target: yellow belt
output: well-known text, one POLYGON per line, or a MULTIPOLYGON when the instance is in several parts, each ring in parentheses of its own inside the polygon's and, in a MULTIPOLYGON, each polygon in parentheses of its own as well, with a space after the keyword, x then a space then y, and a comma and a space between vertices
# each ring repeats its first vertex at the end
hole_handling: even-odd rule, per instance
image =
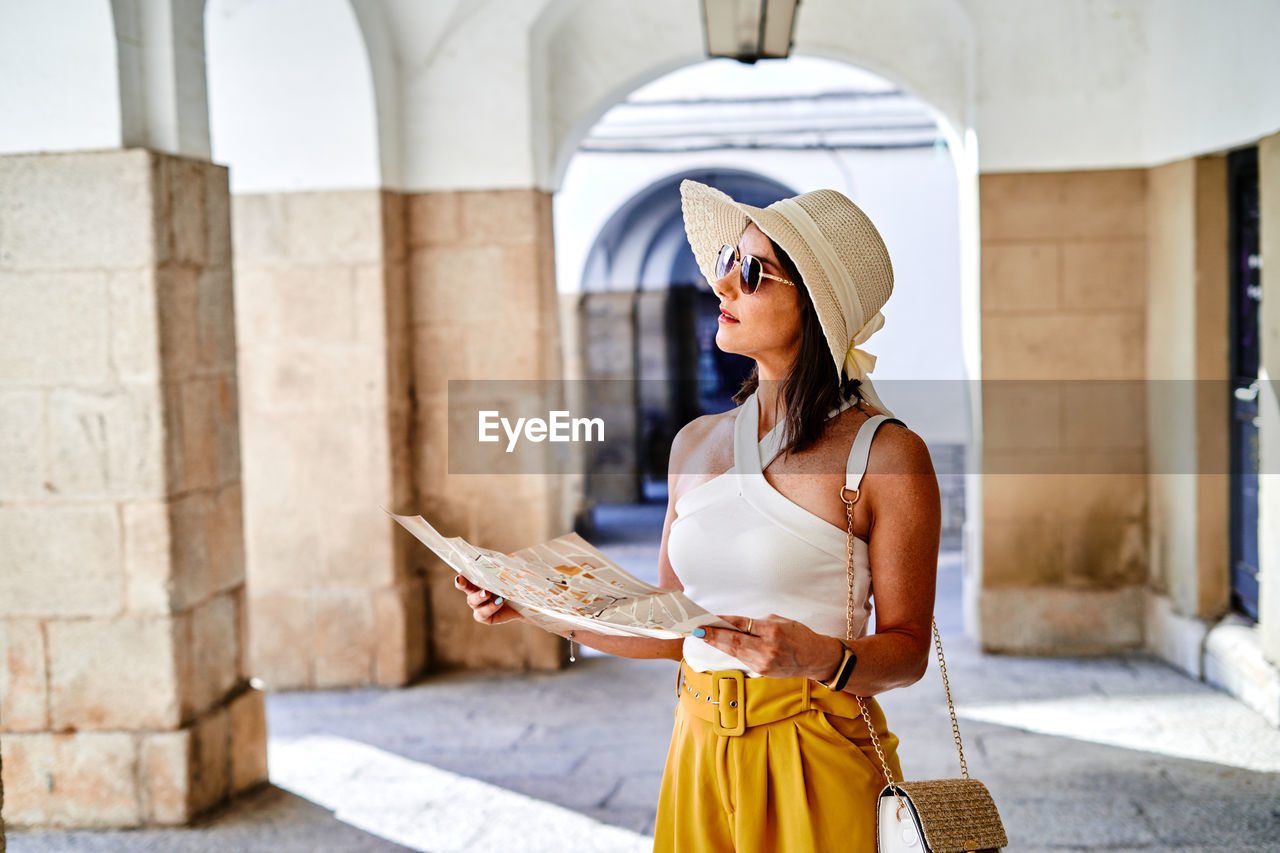
POLYGON ((725 670, 703 673, 694 671, 682 660, 679 669, 678 696, 687 710, 696 716, 711 723, 715 734, 722 736, 737 736, 745 733, 746 728, 774 722, 813 709, 855 719, 861 713, 856 697, 849 693, 833 691, 808 678, 748 678, 741 670, 725 670))

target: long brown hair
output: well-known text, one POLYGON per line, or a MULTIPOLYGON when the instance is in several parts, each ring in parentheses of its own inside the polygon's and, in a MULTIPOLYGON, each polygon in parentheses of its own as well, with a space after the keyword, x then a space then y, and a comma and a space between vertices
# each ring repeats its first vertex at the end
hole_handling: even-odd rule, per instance
MULTIPOLYGON (((855 397, 861 403, 860 379, 842 379, 831 358, 830 350, 808 291, 797 268, 787 253, 775 242, 771 241, 774 252, 789 279, 795 284, 801 310, 801 328, 799 352, 779 388, 784 408, 783 454, 798 453, 814 445, 825 432, 828 411, 855 397)), ((738 404, 744 403, 759 386, 758 365, 745 380, 733 399, 738 404)))

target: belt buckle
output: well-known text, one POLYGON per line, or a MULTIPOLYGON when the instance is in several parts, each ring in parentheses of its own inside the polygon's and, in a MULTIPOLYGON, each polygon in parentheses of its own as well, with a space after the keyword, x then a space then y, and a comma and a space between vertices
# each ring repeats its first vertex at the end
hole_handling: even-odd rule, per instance
POLYGON ((719 736, 739 736, 745 734, 745 678, 743 672, 738 670, 717 672, 711 680, 712 704, 717 710, 712 722, 714 733, 719 736), (721 683, 727 681, 736 683, 733 699, 722 699, 721 683), (736 713, 736 724, 732 726, 723 725, 727 710, 736 713))

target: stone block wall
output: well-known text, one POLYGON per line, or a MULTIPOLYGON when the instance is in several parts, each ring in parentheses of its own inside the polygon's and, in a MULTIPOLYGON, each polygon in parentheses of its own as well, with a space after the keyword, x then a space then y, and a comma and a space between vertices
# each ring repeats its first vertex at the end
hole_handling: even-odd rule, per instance
POLYGON ((1142 642, 1142 585, 1146 571, 1146 402, 1141 386, 1146 375, 1147 175, 1145 169, 1088 172, 983 175, 980 180, 983 395, 983 573, 978 626, 984 650, 1029 653, 1073 653, 1134 646, 1142 642))
MULTIPOLYGON (((446 535, 461 535, 478 544, 508 552, 562 534, 572 527, 572 513, 564 492, 575 488, 568 474, 468 475, 448 473, 448 379, 560 379, 562 362, 556 295, 550 195, 535 189, 420 193, 406 196, 406 243, 414 374, 413 477, 416 497, 412 506, 446 535)), ((567 657, 567 642, 524 624, 489 627, 478 625, 453 585, 453 571, 416 542, 410 551, 429 583, 429 617, 433 664, 440 666, 559 668, 567 657)))
POLYGON ((239 334, 252 673, 273 689, 405 684, 424 668, 427 656, 425 584, 413 570, 407 543, 381 508, 408 508, 413 487, 409 445, 411 362, 404 271, 403 198, 375 190, 235 196, 233 204, 237 322, 239 334))
POLYGON ((237 391, 227 171, 207 163, 130 150, 81 154, 25 155, 0 158, 0 445, 0 552, 7 560, 0 578, 0 735, 6 822, 11 825, 107 827, 186 823, 193 815, 267 778, 262 695, 248 686, 244 657, 245 607, 237 391))

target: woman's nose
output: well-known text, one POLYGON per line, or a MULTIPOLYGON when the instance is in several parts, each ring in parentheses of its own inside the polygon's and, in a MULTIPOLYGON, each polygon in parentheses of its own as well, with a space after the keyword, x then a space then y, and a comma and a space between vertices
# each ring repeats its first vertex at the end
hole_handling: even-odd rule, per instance
POLYGON ((738 288, 735 283, 735 278, 736 266, 730 270, 721 278, 712 284, 713 291, 720 298, 726 301, 738 296, 738 288))

